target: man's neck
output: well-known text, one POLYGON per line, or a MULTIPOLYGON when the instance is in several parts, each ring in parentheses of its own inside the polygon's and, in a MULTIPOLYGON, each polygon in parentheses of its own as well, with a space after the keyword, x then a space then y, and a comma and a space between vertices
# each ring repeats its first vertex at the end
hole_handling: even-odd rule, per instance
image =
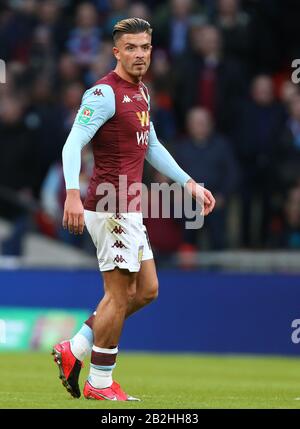
POLYGON ((133 76, 129 74, 123 69, 117 66, 116 67, 114 70, 114 72, 120 76, 123 79, 129 82, 134 84, 138 84, 142 79, 142 75, 138 76, 133 76))

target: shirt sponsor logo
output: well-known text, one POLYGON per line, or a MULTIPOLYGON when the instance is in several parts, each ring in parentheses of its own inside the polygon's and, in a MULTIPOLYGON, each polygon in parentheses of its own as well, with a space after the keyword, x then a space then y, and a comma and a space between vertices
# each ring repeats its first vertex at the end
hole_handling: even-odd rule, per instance
POLYGON ((138 145, 148 145, 149 137, 149 131, 147 130, 148 131, 136 132, 136 136, 138 145))
POLYGON ((128 249, 127 248, 122 242, 123 241, 117 240, 115 242, 111 247, 124 248, 128 249))
POLYGON ((82 124, 88 124, 90 120, 94 113, 94 110, 91 108, 87 106, 83 106, 83 107, 79 115, 78 122, 82 124))
POLYGON ((136 114, 139 120, 142 127, 147 126, 149 126, 150 120, 150 118, 149 111, 138 111, 140 112, 136 112, 136 114))
POLYGON ((124 97, 122 103, 127 103, 132 102, 131 98, 127 95, 124 95, 124 97))

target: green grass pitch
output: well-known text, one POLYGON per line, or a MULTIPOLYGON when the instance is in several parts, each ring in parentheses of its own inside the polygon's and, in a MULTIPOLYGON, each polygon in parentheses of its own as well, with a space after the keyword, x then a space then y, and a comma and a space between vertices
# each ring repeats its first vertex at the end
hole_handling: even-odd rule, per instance
MULTIPOLYGON (((300 358, 294 358, 241 356, 221 355, 223 356, 188 354, 181 355, 169 354, 121 353, 118 359, 118 364, 114 374, 115 378, 127 392, 142 399, 141 403, 98 401, 87 400, 83 398, 74 399, 66 392, 58 378, 58 371, 50 354, 36 352, 10 353, 2 352, 0 356, 0 408, 67 408, 71 409, 82 408, 95 409, 138 408, 149 409, 162 408, 171 409, 182 408, 186 409, 223 408, 300 408, 300 358)), ((82 389, 88 371, 89 363, 87 359, 81 374, 80 384, 82 389)))

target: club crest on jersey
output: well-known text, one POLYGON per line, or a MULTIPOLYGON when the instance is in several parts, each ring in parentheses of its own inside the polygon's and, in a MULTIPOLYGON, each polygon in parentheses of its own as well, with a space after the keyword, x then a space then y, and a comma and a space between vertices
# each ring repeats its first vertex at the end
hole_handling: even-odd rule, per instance
POLYGON ((136 114, 139 120, 142 127, 147 126, 149 126, 150 120, 150 118, 149 111, 138 111, 140 112, 136 112, 136 114))
POLYGON ((134 94, 132 98, 136 99, 136 101, 142 101, 143 100, 143 96, 139 93, 135 94, 134 94))
POLYGON ((131 98, 127 95, 124 95, 124 97, 122 103, 127 103, 132 102, 131 98))
POLYGON ((95 111, 91 108, 87 106, 83 106, 83 107, 79 115, 78 122, 84 124, 88 124, 94 112, 95 111))

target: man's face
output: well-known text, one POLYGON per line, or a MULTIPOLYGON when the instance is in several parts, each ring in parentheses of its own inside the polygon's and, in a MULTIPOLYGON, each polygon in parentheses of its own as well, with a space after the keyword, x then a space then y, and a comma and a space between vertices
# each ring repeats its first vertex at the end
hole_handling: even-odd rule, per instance
POLYGON ((131 34, 122 34, 120 38, 117 40, 116 45, 113 49, 114 54, 116 58, 121 64, 124 70, 130 75, 136 77, 143 76, 147 71, 149 67, 152 48, 151 43, 151 37, 148 33, 144 32, 143 33, 131 34))
POLYGON ((191 137, 197 141, 203 141, 207 139, 210 135, 212 131, 212 124, 211 117, 209 113, 206 109, 200 108, 195 108, 188 112, 187 121, 187 126, 188 132, 191 137))

